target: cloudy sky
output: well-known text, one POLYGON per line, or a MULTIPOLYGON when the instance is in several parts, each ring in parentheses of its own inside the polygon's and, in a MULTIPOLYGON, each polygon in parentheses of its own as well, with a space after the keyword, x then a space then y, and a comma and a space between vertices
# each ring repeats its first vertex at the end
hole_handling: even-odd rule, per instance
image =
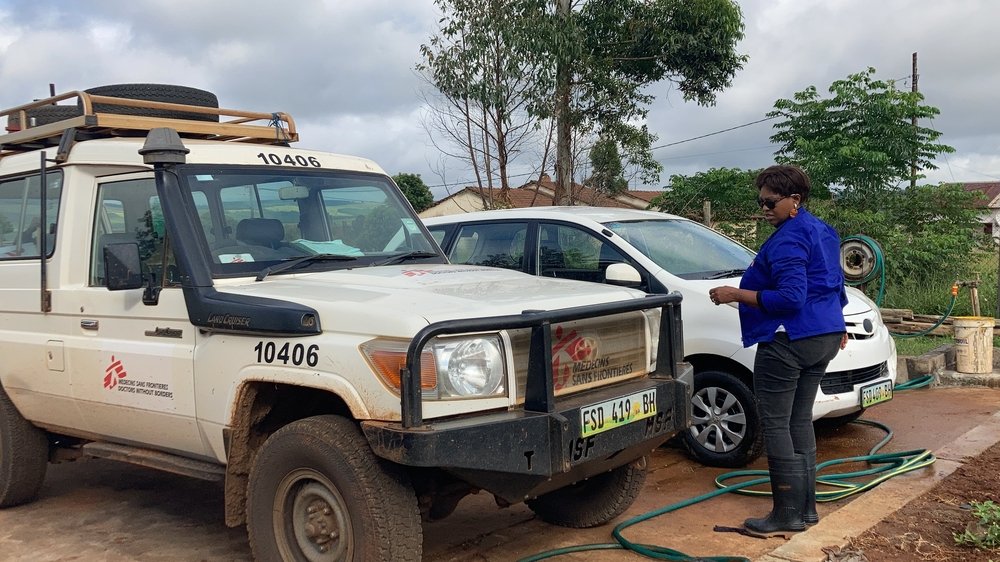
MULTIPOLYGON (((223 107, 292 113, 302 138, 298 146, 371 157, 390 173, 419 172, 439 199, 473 176, 459 164, 447 160, 434 148, 422 124, 426 86, 414 70, 420 47, 436 31, 439 14, 432 0, 294 0, 281 3, 247 0, 0 0, 0 108, 47 96, 51 82, 59 92, 115 83, 176 83, 215 91, 223 107)), ((910 88, 911 53, 918 52, 919 89, 941 113, 931 124, 957 152, 939 160, 939 169, 927 172, 928 181, 1000 181, 1000 32, 1000 1, 984 0, 737 0, 745 16, 746 36, 739 49, 751 59, 712 108, 685 103, 669 83, 656 84, 648 124, 662 146, 762 119, 776 101, 814 84, 823 93, 831 82, 872 66, 882 79, 900 79, 898 87, 910 88)), ((655 150, 654 155, 664 165, 663 184, 671 174, 689 174, 715 167, 759 168, 772 162, 775 147, 769 144, 772 123, 766 122, 655 150)))

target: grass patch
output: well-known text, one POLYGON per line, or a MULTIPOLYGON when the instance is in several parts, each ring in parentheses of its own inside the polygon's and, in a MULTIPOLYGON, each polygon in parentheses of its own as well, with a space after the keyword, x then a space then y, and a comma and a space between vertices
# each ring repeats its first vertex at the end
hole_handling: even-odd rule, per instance
POLYGON ((954 338, 938 336, 922 336, 913 338, 894 338, 898 355, 909 356, 919 356, 940 346, 954 344, 954 338))

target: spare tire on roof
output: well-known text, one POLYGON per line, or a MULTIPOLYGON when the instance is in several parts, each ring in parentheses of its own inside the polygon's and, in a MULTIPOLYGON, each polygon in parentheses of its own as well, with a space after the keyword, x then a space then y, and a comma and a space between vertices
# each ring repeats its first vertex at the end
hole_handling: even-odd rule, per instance
MULTIPOLYGON (((29 124, 33 122, 33 126, 38 126, 69 119, 83 114, 80 107, 75 105, 49 105, 26 110, 29 124)), ((8 129, 20 128, 19 116, 16 113, 8 117, 8 129)))
MULTIPOLYGON (((120 98, 173 103, 204 107, 219 108, 218 100, 216 94, 200 89, 176 85, 136 83, 100 86, 84 90, 88 94, 120 98)), ((190 120, 219 122, 219 115, 194 113, 181 111, 131 107, 117 105, 94 103, 94 112, 190 120)))

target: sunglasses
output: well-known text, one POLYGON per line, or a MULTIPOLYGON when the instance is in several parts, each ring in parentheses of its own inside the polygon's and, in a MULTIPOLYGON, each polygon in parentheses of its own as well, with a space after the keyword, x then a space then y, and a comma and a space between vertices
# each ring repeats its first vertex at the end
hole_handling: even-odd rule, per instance
POLYGON ((780 201, 788 197, 789 196, 783 196, 776 199, 766 199, 758 197, 757 202, 758 207, 765 207, 770 210, 773 210, 780 201))

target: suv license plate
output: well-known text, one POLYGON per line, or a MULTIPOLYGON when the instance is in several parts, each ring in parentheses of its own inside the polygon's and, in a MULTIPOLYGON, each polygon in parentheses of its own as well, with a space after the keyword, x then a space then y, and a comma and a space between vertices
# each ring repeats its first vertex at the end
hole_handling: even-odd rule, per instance
POLYGON ((862 408, 866 408, 878 403, 884 402, 892 399, 893 395, 893 387, 892 382, 887 380, 860 388, 860 400, 862 408))
POLYGON ((624 396, 585 407, 580 410, 581 420, 581 435, 584 437, 593 435, 603 432, 646 418, 655 416, 657 412, 656 399, 656 388, 624 396))

